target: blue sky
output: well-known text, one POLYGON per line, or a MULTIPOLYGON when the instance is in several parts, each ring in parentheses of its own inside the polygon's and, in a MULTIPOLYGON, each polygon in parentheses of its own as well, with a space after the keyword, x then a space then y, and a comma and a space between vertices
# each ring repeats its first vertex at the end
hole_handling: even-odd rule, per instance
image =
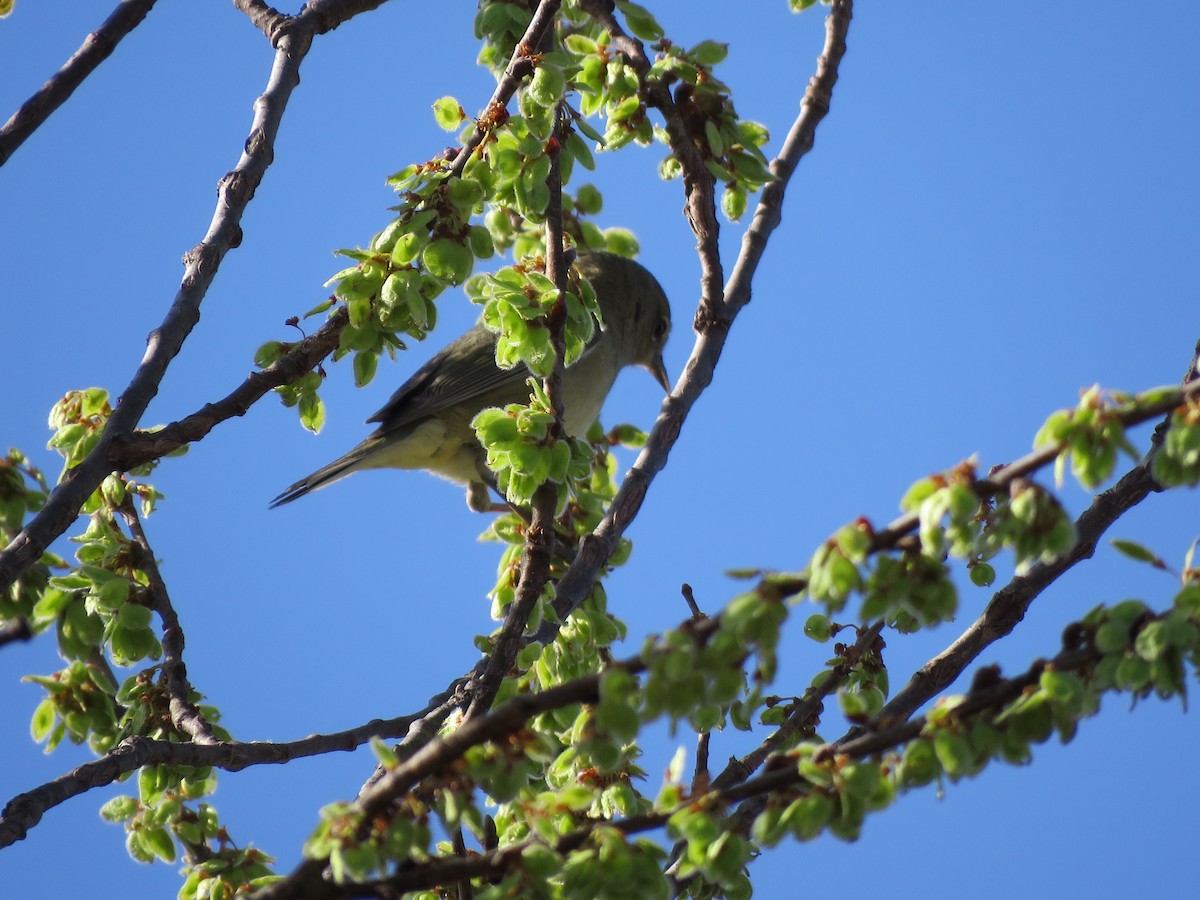
MULTIPOLYGON (((908 484, 977 452, 984 468, 1023 455, 1041 421, 1092 383, 1132 390, 1178 381, 1200 331, 1200 174, 1200 7, 1169 0, 1148 20, 1117 4, 859 3, 830 114, 797 174, 747 308, 631 534, 634 558, 610 579, 610 605, 631 624, 626 652, 687 616, 678 585, 690 582, 703 609, 716 610, 740 588, 723 573, 747 565, 798 570, 829 532, 860 515, 887 522, 908 484)), ((146 525, 187 633, 189 673, 239 739, 285 740, 413 710, 476 659, 470 638, 485 631, 498 547, 475 541, 486 521, 466 509, 460 490, 422 473, 363 473, 279 511, 265 505, 281 488, 354 445, 393 388, 477 314, 458 291, 444 294, 438 332, 357 391, 348 366, 329 366, 327 428, 315 439, 272 397, 155 473, 166 500, 146 525)), ((2 446, 19 445, 52 475, 59 462, 45 447, 47 409, 69 388, 124 387, 179 283, 181 257, 206 231, 218 178, 235 163, 271 62, 268 44, 230 5, 163 4, 0 171, 0 295, 4 304, 2 446)), ((1191 762, 1198 724, 1173 704, 1110 699, 1070 746, 1041 746, 1030 768, 991 768, 975 781, 908 795, 868 824, 859 843, 785 844, 753 865, 758 897, 855 890, 888 897, 1114 896, 1165 892, 1193 878, 1191 820, 1200 790, 1191 762)), ((260 342, 292 335, 282 322, 321 301, 337 247, 364 243, 388 220, 386 175, 445 146, 429 104, 451 93, 471 112, 485 105, 492 81, 474 62, 470 3, 428 8, 395 2, 317 39, 284 121, 273 164, 243 222, 245 241, 224 262, 193 335, 171 367, 145 423, 169 422, 224 394, 242 379, 260 342)), ((720 70, 742 115, 768 125, 776 147, 791 122, 823 37, 820 9, 793 17, 782 0, 752 4, 755 22, 720 2, 653 4, 672 40, 728 40, 732 52, 720 70)), ((84 884, 131 898, 171 896, 180 882, 172 866, 131 863, 119 828, 101 823, 96 809, 117 787, 54 808, 24 842, 0 852, 0 881, 12 896, 64 896, 84 884)), ((689 353, 698 271, 678 184, 658 181, 656 148, 600 157, 601 224, 631 227, 674 306, 676 329, 665 356, 675 376, 689 353)), ((373 762, 365 752, 222 775, 214 802, 237 841, 253 841, 290 869, 322 803, 352 796, 373 762)), ((1137 596, 1163 607, 1174 583, 1105 549, 1039 599, 1014 636, 981 657, 1014 673, 1057 650, 1062 626, 1096 604, 1137 596)), ((67 58, 108 10, 94 4, 21 2, 0 27, 0 113, 6 116, 67 58)), ((39 692, 18 677, 59 667, 51 639, 0 652, 4 799, 54 777, 89 757, 72 746, 45 757, 26 731, 39 692)), ((1142 540, 1176 565, 1200 529, 1195 491, 1152 497, 1110 534, 1142 540)), ((986 604, 988 592, 963 587, 958 621, 929 634, 887 641, 893 685, 948 643, 986 604)), ((613 392, 604 419, 650 425, 661 397, 651 378, 630 371, 613 392)), ((800 692, 827 652, 800 635, 801 609, 787 631, 779 689, 800 692)), ((658 730, 644 761, 655 785, 677 742, 658 730)), ((747 749, 745 736, 717 735, 714 760, 747 749)), ((726 223, 721 242, 731 262, 743 229, 726 223)), ((1077 512, 1088 498, 1069 486, 1065 501, 1077 512)))

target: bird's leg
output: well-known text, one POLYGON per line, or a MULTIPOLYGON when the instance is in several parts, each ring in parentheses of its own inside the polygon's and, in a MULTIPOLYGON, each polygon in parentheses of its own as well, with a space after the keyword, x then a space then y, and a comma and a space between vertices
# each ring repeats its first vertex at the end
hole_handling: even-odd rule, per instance
POLYGON ((499 488, 494 475, 481 461, 477 466, 481 481, 473 481, 469 483, 467 493, 467 504, 471 511, 489 513, 502 513, 511 511, 520 517, 528 526, 532 521, 532 516, 530 511, 509 502, 505 499, 500 502, 494 502, 489 492, 489 488, 503 498, 503 494, 499 488))
MULTIPOLYGON (((500 502, 493 502, 489 492, 489 488, 503 499, 503 493, 496 482, 495 475, 480 462, 477 467, 480 477, 480 481, 470 483, 467 492, 467 505, 473 511, 503 513, 512 511, 528 526, 532 524, 532 515, 529 509, 515 505, 504 499, 500 502)), ((574 560, 575 552, 572 536, 555 527, 555 554, 569 564, 574 560)))

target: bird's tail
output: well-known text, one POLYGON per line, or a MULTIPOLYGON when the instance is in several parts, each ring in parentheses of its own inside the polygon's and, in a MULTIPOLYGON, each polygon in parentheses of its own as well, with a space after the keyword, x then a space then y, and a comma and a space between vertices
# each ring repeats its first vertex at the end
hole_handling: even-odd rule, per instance
POLYGON ((270 502, 269 508, 274 508, 291 502, 313 491, 339 480, 356 471, 366 454, 361 444, 346 454, 296 482, 288 487, 270 502))

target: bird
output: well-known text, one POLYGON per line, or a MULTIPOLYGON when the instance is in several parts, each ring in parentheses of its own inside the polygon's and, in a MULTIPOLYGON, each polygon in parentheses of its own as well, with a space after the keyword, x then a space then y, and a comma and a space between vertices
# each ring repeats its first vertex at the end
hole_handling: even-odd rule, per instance
MULTIPOLYGON (((271 508, 279 507, 360 470, 380 468, 421 469, 467 487, 467 505, 474 511, 493 509, 487 487, 495 482, 485 464, 486 454, 469 423, 484 409, 530 401, 529 372, 523 364, 504 370, 495 363, 497 335, 478 323, 419 368, 366 423, 379 426, 352 450, 286 488, 269 503, 271 508)), ((563 426, 568 435, 582 436, 595 420, 619 372, 628 365, 647 369, 668 394, 671 387, 662 354, 671 326, 669 302, 657 279, 638 262, 606 251, 579 252, 575 265, 593 286, 603 322, 577 360, 565 370, 563 378, 563 426)))

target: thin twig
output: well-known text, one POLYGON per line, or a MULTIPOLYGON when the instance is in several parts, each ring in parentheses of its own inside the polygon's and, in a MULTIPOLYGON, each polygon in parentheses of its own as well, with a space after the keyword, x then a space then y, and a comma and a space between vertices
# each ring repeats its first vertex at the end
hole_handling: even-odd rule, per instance
MULTIPOLYGON (((1032 603, 1046 588, 1079 562, 1091 558, 1102 536, 1117 519, 1151 494, 1163 490, 1152 476, 1151 467, 1170 419, 1169 413, 1155 430, 1151 448, 1140 463, 1129 471, 1112 487, 1097 495, 1090 506, 1075 521, 1076 543, 1069 552, 1052 561, 1037 563, 996 592, 980 617, 943 651, 924 664, 882 709, 879 716, 904 721, 931 698, 949 686, 984 649, 1009 633, 1021 622, 1032 603)), ((1200 386, 1200 375, 1197 371, 1200 346, 1197 342, 1181 385, 1182 391, 1200 386)), ((1166 407, 1173 411, 1178 402, 1166 407)))
POLYGON ((24 569, 35 562, 54 539, 61 535, 75 520, 85 501, 112 470, 108 457, 112 444, 132 434, 167 370, 199 318, 199 307, 226 253, 241 242, 240 220, 273 157, 275 137, 292 91, 299 81, 299 67, 311 44, 311 33, 292 31, 280 39, 268 85, 255 104, 253 124, 238 163, 220 182, 216 209, 203 241, 185 255, 185 271, 182 283, 162 323, 149 335, 147 352, 114 409, 94 450, 67 474, 51 494, 45 505, 0 554, 0 590, 8 587, 24 569))
POLYGON ((340 335, 348 320, 348 312, 344 306, 333 312, 317 331, 300 341, 289 351, 266 368, 252 373, 235 389, 220 401, 207 404, 192 414, 155 431, 136 431, 126 438, 114 440, 108 455, 108 461, 114 471, 127 471, 157 459, 205 437, 219 424, 231 418, 243 416, 254 403, 272 389, 293 382, 311 370, 337 347, 340 335))
MULTIPOLYGON (((462 827, 459 825, 453 829, 453 841, 454 855, 461 859, 467 859, 468 855, 462 827)), ((473 891, 470 879, 462 879, 456 886, 457 900, 473 900, 473 891)))
POLYGON ((21 144, 67 100, 88 75, 110 56, 122 39, 141 23, 154 4, 156 0, 122 0, 97 30, 87 35, 83 43, 61 68, 0 127, 0 165, 4 164, 21 144))
MULTIPOLYGON (((578 555, 557 586, 555 612, 561 622, 589 595, 597 574, 611 556, 621 536, 638 513, 654 476, 663 468, 692 406, 710 382, 727 337, 727 328, 713 328, 700 332, 684 369, 684 375, 666 399, 643 448, 623 482, 603 520, 582 541, 578 555)), ((827 22, 826 41, 817 74, 806 95, 820 99, 803 107, 779 155, 770 165, 776 178, 763 192, 750 227, 754 235, 748 233, 730 281, 725 287, 725 307, 731 320, 750 297, 750 281, 767 240, 780 219, 778 210, 789 180, 800 159, 812 146, 814 129, 826 111, 845 46, 845 36, 850 22, 851 0, 834 0, 827 22)), ((547 622, 535 638, 545 643, 553 639, 557 626, 547 622)))
MULTIPOLYGON (((490 709, 505 677, 514 665, 533 610, 542 597, 549 579, 555 544, 554 516, 558 497, 558 485, 548 479, 533 492, 532 519, 526 531, 515 594, 483 675, 477 684, 465 718, 471 719, 490 709)), ((546 318, 554 360, 552 371, 542 382, 554 414, 554 437, 563 434, 563 380, 565 368, 565 342, 567 269, 564 258, 563 238, 561 162, 559 148, 560 128, 556 118, 554 137, 548 144, 546 152, 551 164, 547 179, 549 200, 546 211, 546 276, 554 282, 558 293, 554 305, 546 318)), ((538 9, 556 13, 560 0, 546 0, 538 9)))
POLYGON ((663 116, 669 145, 682 170, 685 198, 684 213, 697 239, 697 252, 701 266, 701 296, 696 316, 696 331, 702 335, 717 325, 727 329, 728 321, 721 313, 723 273, 718 244, 720 226, 716 213, 714 180, 666 83, 648 78, 651 65, 641 41, 626 32, 614 15, 612 0, 582 0, 581 7, 601 24, 639 77, 642 85, 642 95, 647 105, 658 109, 663 116))
POLYGON ((253 25, 264 33, 274 46, 284 30, 295 25, 295 17, 280 12, 261 0, 233 0, 234 7, 245 14, 250 20, 253 25))
POLYGON ((754 749, 739 759, 732 759, 726 767, 713 781, 713 789, 725 789, 746 780, 772 755, 785 749, 799 732, 813 729, 824 708, 824 701, 839 689, 864 654, 876 652, 881 643, 879 635, 884 623, 879 622, 862 629, 856 642, 846 650, 841 661, 831 671, 818 688, 811 689, 794 705, 785 721, 754 749))
MULTIPOLYGON (((318 892, 308 895, 273 891, 279 885, 271 886, 254 895, 255 900, 280 900, 305 896, 307 900, 319 898, 388 896, 385 891, 416 891, 463 880, 500 876, 507 872, 531 846, 544 844, 541 840, 531 839, 496 850, 481 853, 467 860, 438 860, 408 867, 390 878, 336 885, 326 882, 316 885, 318 892)), ((956 709, 956 715, 966 716, 1001 706, 1017 697, 1029 686, 1036 683, 1048 666, 1063 672, 1079 670, 1093 664, 1100 656, 1095 650, 1065 650, 1049 662, 1039 661, 1021 675, 969 694, 956 709)), ((687 803, 702 803, 715 808, 765 796, 778 791, 804 787, 807 783, 796 767, 789 764, 724 790, 711 792, 703 797, 688 797, 687 803)), ((864 759, 901 746, 919 735, 925 726, 925 719, 921 718, 886 730, 870 733, 842 745, 827 744, 817 750, 814 759, 819 760, 835 753, 848 759, 864 759)), ((582 846, 596 828, 614 829, 628 836, 664 826, 675 810, 661 812, 629 817, 618 821, 600 820, 587 822, 552 845, 555 852, 564 855, 582 846)))
POLYGON ((138 552, 134 564, 147 575, 155 610, 160 616, 163 626, 162 644, 164 655, 162 669, 166 682, 169 715, 172 723, 179 732, 202 744, 217 743, 210 724, 196 705, 191 702, 192 691, 183 657, 185 636, 132 498, 127 495, 119 510, 129 529, 138 552))
POLYGON ((424 714, 423 712, 387 720, 375 720, 342 732, 311 736, 292 742, 236 742, 205 744, 194 742, 177 742, 137 737, 127 739, 100 758, 86 763, 51 781, 12 798, 0 814, 0 849, 23 839, 49 809, 93 789, 111 784, 122 776, 147 765, 184 765, 200 767, 212 766, 228 771, 238 771, 252 766, 283 763, 338 751, 354 751, 374 738, 393 739, 403 736, 424 714))

